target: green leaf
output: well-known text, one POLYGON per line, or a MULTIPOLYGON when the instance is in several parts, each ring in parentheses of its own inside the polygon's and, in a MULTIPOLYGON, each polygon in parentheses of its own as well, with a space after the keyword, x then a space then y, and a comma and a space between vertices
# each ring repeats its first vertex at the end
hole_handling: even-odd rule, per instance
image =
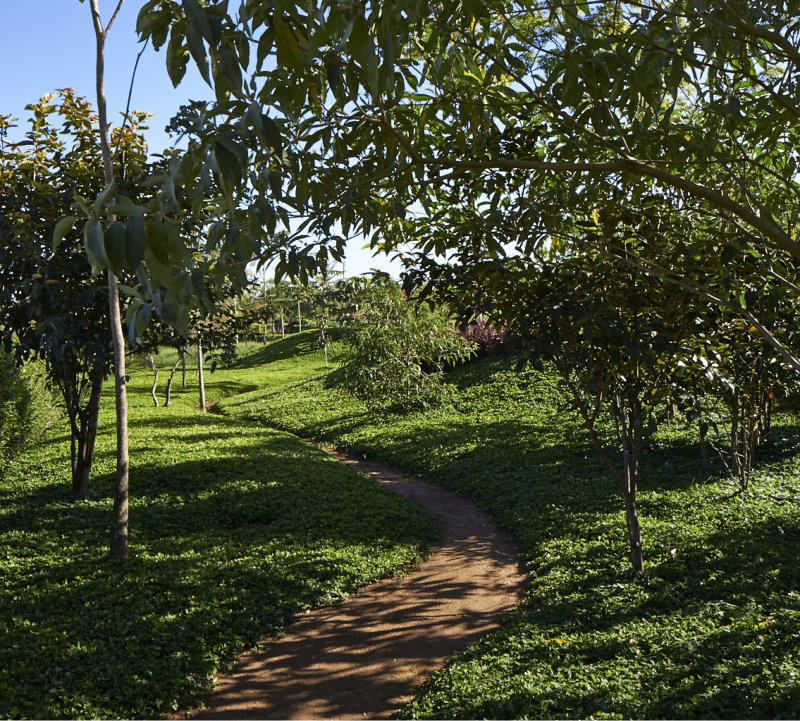
POLYGON ((274 21, 275 31, 275 42, 279 55, 279 59, 283 65, 298 72, 302 72, 305 66, 295 31, 284 22, 280 17, 276 17, 274 21))
POLYGON ((125 266, 126 260, 126 250, 127 246, 125 225, 121 221, 116 221, 109 226, 104 235, 104 241, 105 253, 110 265, 109 266, 115 275, 119 276, 125 266))
POLYGON ((325 65, 327 80, 332 91, 335 93, 339 86, 339 82, 341 75, 341 65, 337 62, 327 62, 325 65))
POLYGON ((229 144, 224 142, 221 139, 216 142, 214 147, 219 171, 225 183, 237 187, 241 184, 242 178, 242 167, 238 158, 229 148, 229 144))
POLYGON ((257 70, 260 71, 264 60, 268 57, 271 52, 275 36, 274 28, 271 27, 264 31, 259 39, 257 47, 257 70))
POLYGON ((209 64, 203 39, 193 24, 189 23, 186 28, 186 38, 189 51, 206 83, 210 86, 212 85, 209 73, 209 64))
POLYGON ((117 195, 115 204, 111 207, 109 212, 115 215, 128 216, 133 216, 142 215, 150 211, 148 208, 144 206, 136 204, 128 197, 124 195, 117 195))
POLYGON ((52 249, 55 251, 63 238, 71 229, 77 218, 76 216, 66 216, 57 223, 53 234, 52 245, 52 249))
POLYGON ((166 65, 168 74, 174 87, 178 86, 185 75, 188 59, 188 53, 183 45, 183 35, 179 30, 177 26, 173 26, 171 31, 166 54, 166 65))
POLYGON ((94 202, 92 209, 95 215, 99 216, 103 214, 104 209, 115 189, 115 183, 113 182, 105 187, 101 193, 99 194, 94 202))
POLYGON ((103 230, 101 224, 97 221, 93 221, 85 227, 84 234, 85 246, 89 260, 95 272, 110 267, 110 263, 105 251, 103 230))
POLYGON ((265 114, 262 114, 261 118, 263 131, 268 144, 276 153, 281 154, 283 146, 281 130, 275 121, 265 114))
POLYGON ((228 84, 231 91, 237 96, 241 96, 242 78, 241 68, 235 51, 229 42, 226 40, 220 45, 219 56, 219 68, 228 84))
POLYGON ((165 266, 169 266, 170 260, 167 245, 167 238, 162 220, 159 218, 153 218, 145 222, 146 240, 146 247, 149 248, 153 255, 159 262, 165 266))
POLYGON ((144 303, 144 299, 140 292, 135 288, 118 282, 118 287, 121 292, 144 303))
MULTIPOLYGON (((182 0, 182 4, 188 20, 188 27, 192 28, 207 42, 212 46, 215 41, 214 35, 208 16, 198 0, 182 0)), ((204 57, 206 52, 203 52, 204 57)))
POLYGON ((129 218, 126 224, 126 252, 128 265, 131 270, 135 270, 143 260, 146 244, 146 237, 144 217, 140 215, 136 215, 129 218))
POLYGON ((276 198, 280 198, 282 194, 282 183, 281 174, 276 171, 271 171, 268 175, 268 182, 273 194, 276 198))

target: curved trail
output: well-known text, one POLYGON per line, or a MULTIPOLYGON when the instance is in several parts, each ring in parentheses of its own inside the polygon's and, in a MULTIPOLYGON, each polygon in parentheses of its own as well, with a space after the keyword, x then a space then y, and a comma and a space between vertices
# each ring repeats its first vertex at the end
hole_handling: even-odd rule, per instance
POLYGON ((425 481, 408 477, 377 463, 355 459, 325 448, 332 456, 424 507, 442 524, 442 538, 432 546, 432 557, 405 577, 384 580, 364 588, 340 604, 320 608, 298 615, 282 637, 266 640, 267 646, 261 653, 242 656, 230 673, 220 676, 205 709, 192 714, 198 718, 282 719, 387 718, 409 701, 426 677, 445 664, 448 658, 499 627, 504 617, 515 609, 526 577, 518 569, 517 548, 509 533, 499 527, 488 513, 477 508, 472 502, 425 481))

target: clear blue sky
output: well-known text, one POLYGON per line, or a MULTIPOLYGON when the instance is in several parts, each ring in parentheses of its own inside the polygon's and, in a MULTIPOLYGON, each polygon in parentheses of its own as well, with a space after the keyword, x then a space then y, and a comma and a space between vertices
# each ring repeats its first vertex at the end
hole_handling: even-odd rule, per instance
MULTIPOLYGON (((26 116, 25 105, 35 102, 43 95, 64 87, 71 87, 95 104, 95 41, 88 0, 82 3, 77 0, 2 0, 2 23, 0 33, 0 66, 3 70, 0 97, 0 115, 13 114, 23 126, 26 116)), ((214 94, 191 65, 178 89, 173 88, 166 72, 163 53, 156 53, 149 45, 140 62, 133 91, 132 108, 154 113, 146 136, 152 152, 159 152, 170 144, 164 128, 179 107, 190 99, 212 98, 214 94)), ((117 123, 125 107, 134 63, 141 47, 135 32, 136 17, 143 0, 125 0, 107 40, 106 51, 106 90, 110 120, 117 123)), ((347 275, 359 274, 374 267, 397 274, 399 267, 382 256, 373 258, 370 251, 361 249, 362 242, 353 242, 348 247, 346 265, 347 275)), ((117 0, 100 0, 101 13, 105 24, 116 5, 117 0)))

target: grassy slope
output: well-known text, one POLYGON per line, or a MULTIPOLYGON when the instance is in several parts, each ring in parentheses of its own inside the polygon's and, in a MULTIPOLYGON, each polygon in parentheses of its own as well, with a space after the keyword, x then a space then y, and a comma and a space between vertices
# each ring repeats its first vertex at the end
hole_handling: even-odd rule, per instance
POLYGON ((245 359, 235 373, 260 389, 225 400, 221 411, 233 418, 246 418, 331 441, 424 476, 470 496, 493 511, 520 539, 532 582, 517 621, 464 654, 430 680, 407 712, 419 717, 800 717, 800 513, 797 509, 799 464, 797 427, 787 419, 775 429, 776 445, 757 473, 753 493, 743 498, 699 465, 697 448, 679 433, 664 433, 644 463, 640 510, 645 538, 646 574, 639 580, 629 576, 621 499, 595 459, 578 422, 552 379, 533 372, 517 374, 501 361, 490 361, 454 372, 448 377, 455 394, 451 407, 405 417, 370 413, 335 386, 336 373, 323 372, 310 334, 289 338, 245 359))
MULTIPOLYGON (((289 613, 342 596, 352 589, 418 561, 433 531, 427 517, 418 509, 287 434, 229 417, 195 411, 196 391, 176 392, 173 407, 153 409, 147 374, 135 371, 129 388, 131 408, 131 559, 119 565, 106 560, 114 458, 113 405, 109 384, 103 403, 97 455, 89 499, 77 501, 69 490, 68 439, 63 426, 5 471, 0 489, 0 717, 151 717, 164 710, 194 701, 220 666, 268 633, 281 630, 289 613)), ((209 399, 254 388, 245 375, 219 371, 208 377, 209 399)))

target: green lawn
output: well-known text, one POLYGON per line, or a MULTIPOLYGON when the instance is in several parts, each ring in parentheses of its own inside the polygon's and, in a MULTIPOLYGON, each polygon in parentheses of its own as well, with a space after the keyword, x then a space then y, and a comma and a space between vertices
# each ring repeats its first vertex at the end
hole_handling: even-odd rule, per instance
MULTIPOLYGON (((5 470, 0 488, 0 717, 153 717, 164 711, 195 703, 217 670, 269 633, 280 632, 290 614, 307 607, 343 598, 348 592, 375 579, 391 575, 420 560, 435 532, 423 511, 287 434, 230 416, 196 411, 196 380, 190 375, 191 388, 181 392, 177 377, 174 406, 154 408, 149 395, 150 375, 134 370, 129 388, 131 448, 131 558, 116 564, 107 559, 114 452, 113 401, 109 382, 103 401, 98 453, 87 500, 78 500, 72 495, 68 467, 68 436, 63 425, 47 434, 45 440, 5 470)), ((207 377, 209 400, 257 387, 247 373, 220 370, 207 377)))
POLYGON ((441 483, 489 507, 520 541, 532 581, 517 621, 490 637, 432 677, 406 712, 413 717, 451 718, 566 717, 665 717, 790 718, 800 716, 800 429, 792 416, 776 418, 773 447, 764 452, 748 496, 738 496, 717 466, 704 471, 693 437, 676 427, 663 431, 643 462, 640 512, 645 540, 646 574, 635 580, 629 572, 621 497, 598 463, 578 421, 552 376, 531 371, 515 374, 512 363, 493 359, 452 372, 448 377, 453 402, 438 410, 401 416, 369 412, 337 386, 339 373, 322 368, 311 334, 301 334, 254 352, 229 373, 259 388, 227 399, 217 409, 228 417, 253 420, 336 443, 441 483))

